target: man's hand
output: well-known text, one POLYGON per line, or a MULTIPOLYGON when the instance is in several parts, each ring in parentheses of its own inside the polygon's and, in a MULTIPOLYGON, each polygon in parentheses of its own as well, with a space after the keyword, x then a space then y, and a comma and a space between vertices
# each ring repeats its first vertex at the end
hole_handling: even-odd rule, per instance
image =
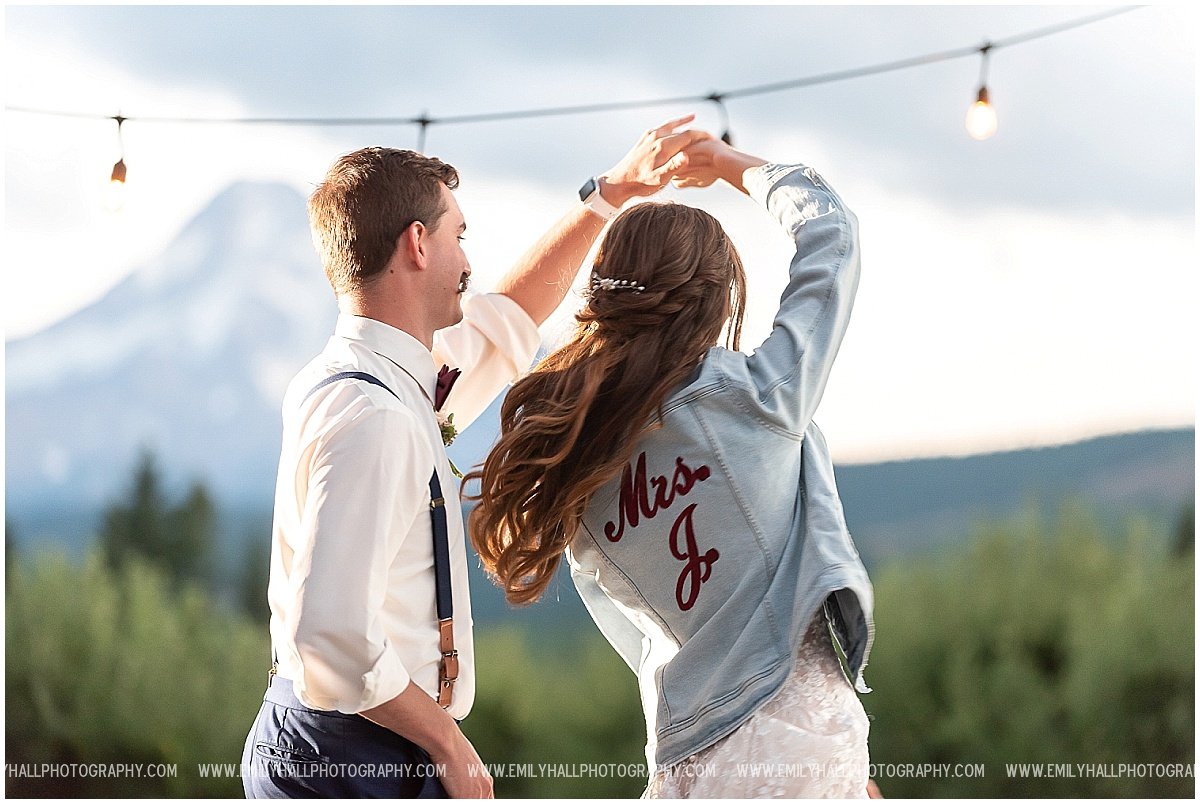
POLYGON ((676 133, 675 129, 692 121, 696 115, 687 115, 666 122, 645 132, 634 146, 616 166, 600 177, 600 195, 613 206, 619 207, 632 198, 652 195, 667 185, 689 162, 688 149, 698 143, 714 139, 713 135, 703 131, 689 130, 676 133))
POLYGON ((430 752, 431 761, 443 771, 440 777, 441 782, 449 798, 494 798, 492 778, 471 743, 458 731, 457 737, 445 751, 430 752))
POLYGON ((492 780, 476 751, 450 715, 419 687, 410 682, 402 693, 378 706, 358 713, 363 717, 393 731, 426 750, 434 764, 442 766, 440 776, 443 787, 451 798, 493 798, 492 780))

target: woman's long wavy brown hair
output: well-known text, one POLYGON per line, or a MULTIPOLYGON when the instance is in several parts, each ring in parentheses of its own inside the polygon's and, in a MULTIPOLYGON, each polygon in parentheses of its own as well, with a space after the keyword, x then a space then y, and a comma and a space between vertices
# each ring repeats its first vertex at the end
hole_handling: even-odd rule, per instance
POLYGON ((592 494, 624 468, 640 436, 671 390, 686 380, 729 322, 727 345, 738 350, 745 303, 745 276, 740 256, 716 219, 701 210, 675 203, 646 203, 635 206, 615 219, 597 254, 593 270, 599 277, 631 281, 645 291, 591 289, 572 338, 511 388, 501 408, 501 436, 481 469, 468 474, 463 484, 478 478, 481 487, 468 526, 471 540, 484 565, 513 604, 532 603, 542 595, 573 538, 592 494))

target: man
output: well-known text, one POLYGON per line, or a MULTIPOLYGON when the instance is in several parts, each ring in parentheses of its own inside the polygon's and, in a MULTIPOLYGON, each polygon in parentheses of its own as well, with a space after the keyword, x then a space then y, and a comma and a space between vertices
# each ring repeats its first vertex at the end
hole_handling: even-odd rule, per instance
POLYGON ((537 327, 558 307, 606 220, 626 201, 661 190, 687 162, 686 148, 709 134, 675 130, 693 120, 687 115, 647 131, 615 168, 586 184, 578 203, 526 253, 493 293, 464 299, 471 271, 460 242, 467 225, 452 192, 459 178, 451 166, 410 151, 370 147, 339 158, 308 203, 314 238, 340 307, 335 332, 324 351, 297 374, 284 397, 284 435, 276 493, 269 597, 275 663, 268 692, 246 742, 244 787, 248 797, 358 796, 491 797, 492 781, 456 722, 468 714, 474 698, 473 650, 462 515, 458 505, 442 506, 440 489, 454 489, 435 404, 447 389, 436 368, 444 363, 463 371, 441 410, 464 427, 529 363, 539 344, 537 327), (436 566, 444 553, 450 567, 439 576, 436 566))

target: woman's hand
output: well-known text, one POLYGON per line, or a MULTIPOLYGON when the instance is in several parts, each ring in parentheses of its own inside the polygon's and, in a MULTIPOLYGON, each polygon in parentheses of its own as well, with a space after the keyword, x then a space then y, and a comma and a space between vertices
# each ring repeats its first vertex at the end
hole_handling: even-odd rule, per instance
POLYGON ((615 167, 600 177, 600 194, 610 204, 619 207, 632 198, 654 194, 671 182, 678 172, 688 166, 690 158, 688 149, 700 143, 716 139, 709 132, 695 130, 687 130, 676 133, 675 129, 692 121, 696 115, 687 115, 666 122, 645 132, 638 141, 615 167))
POLYGON ((709 186, 718 179, 722 179, 741 191, 746 192, 743 182, 743 175, 746 170, 767 163, 765 160, 737 150, 719 139, 711 138, 693 143, 687 147, 684 153, 687 159, 685 166, 677 172, 672 180, 673 185, 681 188, 709 186))

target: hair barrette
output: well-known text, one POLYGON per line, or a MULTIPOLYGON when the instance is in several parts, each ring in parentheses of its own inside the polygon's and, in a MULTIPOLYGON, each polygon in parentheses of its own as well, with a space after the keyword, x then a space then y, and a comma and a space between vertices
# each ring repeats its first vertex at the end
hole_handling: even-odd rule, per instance
POLYGON ((593 270, 590 285, 592 290, 630 291, 636 294, 645 291, 645 286, 636 283, 635 281, 626 279, 617 279, 610 277, 601 277, 593 270))

